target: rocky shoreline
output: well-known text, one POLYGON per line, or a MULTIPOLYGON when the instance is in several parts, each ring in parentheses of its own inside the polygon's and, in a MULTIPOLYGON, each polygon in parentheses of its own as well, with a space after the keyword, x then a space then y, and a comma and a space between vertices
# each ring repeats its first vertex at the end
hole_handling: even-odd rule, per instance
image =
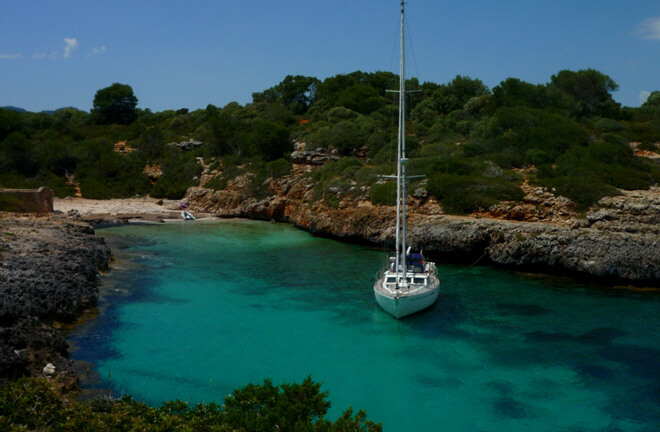
POLYGON ((49 376, 62 387, 68 389, 76 388, 78 379, 73 363, 68 358, 68 344, 58 329, 62 323, 71 323, 81 316, 84 311, 96 305, 99 293, 97 279, 99 271, 107 268, 112 253, 102 238, 94 236, 94 230, 90 224, 74 221, 62 215, 32 216, 5 213, 0 216, 0 333, 0 383, 10 381, 22 376, 49 376))
MULTIPOLYGON (((485 212, 468 216, 454 216, 443 214, 442 209, 431 199, 410 199, 409 206, 411 210, 408 222, 410 241, 430 256, 470 263, 479 257, 486 263, 517 270, 584 277, 606 284, 629 284, 660 287, 660 189, 625 192, 619 196, 605 198, 586 214, 575 213, 573 204, 561 197, 555 197, 547 191, 527 187, 527 196, 522 203, 504 203, 485 212)), ((238 182, 227 189, 216 191, 202 187, 190 188, 185 198, 193 210, 224 217, 239 217, 287 222, 315 234, 344 240, 381 245, 393 243, 394 208, 374 205, 367 199, 350 197, 341 200, 336 209, 312 200, 313 186, 310 179, 294 174, 270 182, 269 189, 275 193, 263 199, 252 198, 238 182)))
MULTIPOLYGON (((635 191, 604 199, 587 214, 577 215, 566 202, 550 196, 538 198, 548 192, 532 193, 521 203, 503 205, 486 213, 460 217, 447 215, 431 200, 412 200, 409 221, 410 240, 428 255, 443 260, 486 263, 517 270, 585 277, 608 285, 625 284, 660 287, 660 188, 649 191, 635 191)), ((101 237, 95 237, 92 224, 140 221, 156 222, 178 217, 177 202, 157 203, 155 199, 142 199, 98 201, 77 199, 55 200, 55 213, 44 217, 0 213, 0 383, 22 376, 50 376, 64 388, 76 388, 78 379, 73 362, 68 359, 68 344, 60 332, 61 323, 71 323, 96 304, 99 294, 97 281, 98 271, 107 268, 112 253, 101 237)), ((394 209, 387 206, 377 206, 364 199, 347 199, 334 208, 310 199, 313 187, 302 177, 294 175, 270 182, 271 196, 257 200, 236 187, 218 191, 202 188, 190 188, 184 199, 196 214, 269 220, 291 223, 314 234, 349 241, 383 245, 392 242, 394 209)))

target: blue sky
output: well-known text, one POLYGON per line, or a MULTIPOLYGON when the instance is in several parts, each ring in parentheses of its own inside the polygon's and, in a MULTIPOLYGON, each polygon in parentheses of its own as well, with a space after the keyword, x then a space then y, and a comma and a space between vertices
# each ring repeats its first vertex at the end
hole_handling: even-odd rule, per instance
MULTIPOLYGON (((290 74, 321 78, 359 70, 370 72, 382 70, 398 73, 397 43, 399 0, 300 0, 82 1, 1 0, 0 5, 0 106, 13 105, 37 112, 67 106, 90 110, 96 91, 117 82, 131 85, 139 100, 138 107, 158 111, 183 108, 196 109, 212 104, 222 107, 233 100, 242 104, 251 102, 251 94, 274 86, 290 74)), ((480 79, 491 89, 509 76, 533 83, 546 83, 560 70, 596 69, 612 77, 620 85, 613 98, 627 106, 638 106, 648 92, 660 89, 660 1, 612 0, 480 1, 410 0, 406 6, 409 42, 408 76, 444 84, 458 74, 480 79)))

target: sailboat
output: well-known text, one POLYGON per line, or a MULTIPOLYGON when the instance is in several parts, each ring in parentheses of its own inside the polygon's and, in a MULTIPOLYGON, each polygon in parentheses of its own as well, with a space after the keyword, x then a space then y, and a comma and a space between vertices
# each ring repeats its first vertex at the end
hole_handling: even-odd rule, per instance
POLYGON ((435 263, 426 261, 423 256, 422 251, 413 252, 411 247, 407 247, 406 236, 406 181, 406 177, 405 128, 405 73, 404 38, 404 11, 405 1, 401 1, 401 45, 400 52, 401 56, 399 80, 399 108, 397 150, 397 170, 396 181, 397 185, 395 254, 390 258, 387 266, 381 270, 374 286, 374 293, 376 301, 381 308, 398 319, 415 313, 427 308, 435 303, 438 297, 440 284, 437 274, 435 263))

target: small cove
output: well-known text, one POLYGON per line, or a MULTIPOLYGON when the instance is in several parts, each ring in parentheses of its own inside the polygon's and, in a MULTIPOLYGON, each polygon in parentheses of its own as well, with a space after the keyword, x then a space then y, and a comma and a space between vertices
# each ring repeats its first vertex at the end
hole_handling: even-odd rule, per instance
POLYGON ((382 422, 385 431, 625 430, 648 431, 660 429, 660 295, 649 293, 603 290, 552 278, 529 279, 491 268, 439 265, 442 289, 438 303, 426 312, 397 321, 376 307, 371 287, 386 254, 377 249, 318 238, 289 225, 239 220, 213 222, 131 225, 97 230, 106 238, 119 258, 113 270, 103 277, 108 299, 100 317, 77 328, 69 337, 77 348, 73 358, 94 363, 104 382, 118 394, 129 393, 136 399, 157 405, 166 400, 220 401, 236 387, 270 378, 276 383, 300 381, 309 375, 321 383, 333 405, 329 416, 334 417, 350 406, 366 410, 370 419, 382 422))

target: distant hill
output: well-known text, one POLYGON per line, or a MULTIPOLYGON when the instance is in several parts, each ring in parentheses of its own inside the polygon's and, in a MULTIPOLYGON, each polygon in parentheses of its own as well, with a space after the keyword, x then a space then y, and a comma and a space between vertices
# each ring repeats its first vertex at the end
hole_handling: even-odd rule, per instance
MULTIPOLYGON (((54 110, 44 110, 40 112, 42 113, 49 114, 53 114, 58 111, 65 109, 72 109, 80 111, 82 111, 75 107, 70 106, 68 107, 64 107, 58 108, 54 110)), ((22 108, 13 106, 2 106, 4 107, 0 107, 1 109, 14 110, 12 111, 23 112, 30 112, 22 108)))
POLYGON ((28 111, 22 108, 11 106, 5 106, 0 108, 10 110, 21 112, 26 112, 28 111))
POLYGON ((58 111, 64 110, 67 109, 71 109, 73 110, 86 112, 86 111, 78 109, 78 108, 71 106, 67 106, 69 107, 61 107, 55 110, 45 110, 41 112, 45 113, 52 114, 58 111))

